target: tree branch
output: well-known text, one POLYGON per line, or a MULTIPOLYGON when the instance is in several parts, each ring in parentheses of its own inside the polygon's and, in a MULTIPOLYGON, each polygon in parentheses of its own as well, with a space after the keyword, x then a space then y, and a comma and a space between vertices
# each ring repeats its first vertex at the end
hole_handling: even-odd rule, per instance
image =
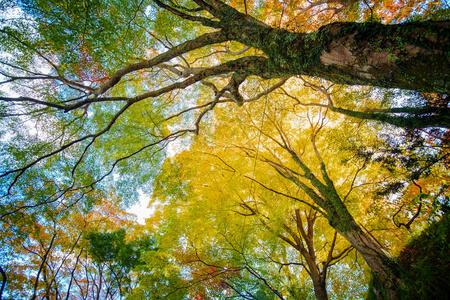
POLYGON ((174 47, 163 53, 151 59, 142 61, 134 64, 129 65, 117 71, 111 75, 109 80, 96 89, 93 93, 99 95, 104 93, 111 88, 117 84, 121 79, 125 75, 133 72, 139 70, 153 67, 159 64, 166 62, 175 57, 193 50, 209 45, 224 42, 230 39, 220 31, 216 31, 218 32, 208 33, 174 47))

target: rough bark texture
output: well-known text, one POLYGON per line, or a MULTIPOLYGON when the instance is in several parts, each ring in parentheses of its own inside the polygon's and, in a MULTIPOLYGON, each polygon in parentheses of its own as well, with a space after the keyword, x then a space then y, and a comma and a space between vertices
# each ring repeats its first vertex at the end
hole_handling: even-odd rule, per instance
POLYGON ((244 23, 239 26, 225 28, 231 38, 244 44, 261 49, 268 55, 272 77, 284 77, 292 75, 301 75, 318 76, 337 83, 353 85, 367 85, 414 90, 422 92, 434 92, 445 93, 450 91, 450 26, 450 22, 416 22, 392 25, 384 25, 377 23, 336 23, 324 26, 310 34, 296 33, 244 23))
MULTIPOLYGON (((305 184, 303 181, 298 179, 296 175, 298 171, 294 172, 286 167, 281 167, 277 164, 273 165, 282 176, 292 181, 298 186, 319 206, 324 210, 323 214, 328 220, 330 225, 341 235, 349 241, 352 246, 360 253, 381 283, 388 299, 398 299, 399 288, 402 284, 397 265, 394 260, 387 256, 380 245, 359 226, 342 200, 326 170, 325 164, 322 160, 318 151, 316 152, 321 164, 322 181, 317 177, 294 151, 286 146, 286 150, 292 154, 292 158, 304 173, 300 176, 308 181, 314 189, 305 184)), ((314 139, 312 139, 314 145, 314 139)))
POLYGON ((399 269, 395 261, 386 254, 378 243, 364 231, 356 222, 340 199, 334 197, 331 193, 327 192, 330 196, 327 200, 328 204, 326 208, 329 219, 330 225, 352 245, 361 255, 383 286, 385 294, 388 299, 398 299, 398 293, 403 284, 399 273, 399 269), (337 203, 339 201, 342 205, 337 203))

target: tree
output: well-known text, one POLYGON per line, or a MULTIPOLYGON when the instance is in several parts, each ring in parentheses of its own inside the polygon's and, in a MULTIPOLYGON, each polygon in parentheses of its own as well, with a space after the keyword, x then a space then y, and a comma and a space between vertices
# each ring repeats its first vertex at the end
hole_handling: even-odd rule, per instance
POLYGON ((4 222, 1 229, 8 229, 2 236, 3 249, 0 256, 4 270, 4 280, 6 299, 94 299, 98 297, 105 299, 118 299, 130 293, 135 284, 135 278, 139 278, 140 272, 134 270, 141 263, 140 254, 145 251, 152 251, 152 242, 144 232, 131 219, 131 215, 119 210, 116 202, 105 199, 86 213, 81 212, 76 209, 70 212, 66 210, 58 211, 47 209, 30 214, 23 213, 9 217, 7 221, 12 222, 8 228, 4 222), (105 262, 95 250, 101 242, 101 236, 114 236, 119 241, 114 244, 116 252, 105 262), (99 233, 99 231, 113 230, 119 228, 116 233, 99 233), (127 236, 128 241, 124 241, 125 237, 125 228, 128 229, 127 236))
MULTIPOLYGON (((294 149, 290 141, 289 137, 280 125, 274 124, 280 135, 276 138, 271 136, 272 140, 288 153, 297 168, 298 166, 300 170, 282 162, 286 160, 276 154, 272 154, 269 158, 261 156, 260 160, 270 165, 283 177, 291 181, 305 192, 313 201, 316 206, 313 207, 324 216, 338 233, 347 239, 354 248, 360 253, 382 284, 386 292, 388 298, 393 299, 398 298, 398 288, 402 286, 402 281, 395 262, 387 256, 382 248, 375 239, 371 236, 359 225, 351 214, 345 202, 346 194, 343 195, 336 189, 334 181, 330 177, 326 164, 317 148, 316 142, 317 136, 323 125, 323 120, 319 119, 319 123, 312 125, 311 141, 314 152, 319 165, 319 170, 315 171, 302 157, 302 153, 294 149)), ((247 152, 254 158, 253 150, 247 152)))
MULTIPOLYGON (((220 155, 230 160, 241 160, 236 165, 252 164, 256 159, 271 166, 276 172, 271 174, 267 169, 256 171, 255 176, 264 178, 256 181, 267 190, 286 196, 274 187, 274 178, 280 177, 286 180, 285 185, 291 184, 304 192, 305 196, 296 200, 308 205, 327 219, 329 223, 357 249, 374 272, 379 272, 378 276, 386 289, 388 297, 395 298, 402 285, 402 275, 399 266, 386 253, 386 248, 361 222, 368 224, 370 218, 383 218, 383 210, 369 217, 368 208, 377 203, 376 191, 386 183, 388 173, 382 171, 369 157, 359 156, 345 149, 339 150, 339 144, 329 144, 330 138, 336 134, 336 129, 327 129, 326 110, 316 110, 315 114, 311 111, 305 115, 300 108, 291 107, 283 100, 277 99, 263 111, 265 121, 263 126, 253 105, 248 107, 237 121, 229 109, 217 116, 213 135, 222 137, 212 149, 227 149, 227 154, 220 155), (249 162, 242 162, 238 151, 252 158, 249 162), (235 136, 246 136, 248 139, 237 140, 235 136), (258 131, 262 137, 258 139, 258 131)), ((371 137, 362 126, 355 125, 351 132, 347 126, 345 136, 363 139, 366 146, 371 147, 370 141, 371 137)), ((194 168, 199 171, 187 173, 192 177, 191 182, 199 181, 198 186, 207 184, 207 180, 202 178, 200 174, 211 168, 205 166, 194 168)), ((241 203, 251 215, 254 206, 263 207, 263 204, 246 204, 248 200, 241 203)), ((178 166, 184 170, 188 169, 186 162, 179 162, 178 166)), ((397 244, 398 237, 391 236, 386 239, 397 244)), ((341 128, 338 118, 331 121, 337 128, 341 128)), ((183 178, 179 173, 172 170, 171 174, 177 178, 183 178)), ((230 171, 230 165, 228 161, 221 169, 230 171)), ((386 201, 384 210, 393 205, 392 201, 386 201)), ((216 183, 222 176, 210 176, 216 183)), ((274 207, 260 209, 272 212, 274 207)), ((381 219, 375 219, 372 223, 376 225, 381 219)), ((199 187, 186 192, 199 191, 199 187)), ((207 199, 203 198, 204 205, 208 205, 207 199)), ((166 191, 168 183, 163 183, 166 191)), ((286 203, 280 207, 286 209, 286 203)), ((369 127, 373 134, 374 129, 369 127)), ((232 185, 235 189, 237 184, 232 185)), ((244 194, 241 199, 245 199, 244 194)))
MULTIPOLYGON (((87 251, 92 259, 93 263, 99 271, 99 274, 105 277, 105 282, 110 284, 109 289, 117 291, 119 298, 131 293, 134 285, 131 274, 132 270, 139 266, 142 262, 141 254, 145 251, 153 250, 153 246, 154 242, 148 237, 143 238, 129 242, 126 241, 126 232, 124 227, 112 232, 90 232, 84 237, 88 244, 87 251)), ((107 292, 102 298, 109 298, 107 292)), ((113 292, 111 292, 111 298, 113 298, 113 292)), ((100 282, 103 280, 100 277, 100 282)))
MULTIPOLYGON (((148 220, 148 223, 163 227, 165 243, 169 251, 178 252, 180 264, 196 270, 195 275, 190 275, 192 284, 199 278, 209 278, 211 266, 220 274, 254 272, 266 280, 274 293, 280 297, 297 295, 292 290, 299 288, 292 283, 298 281, 292 278, 304 276, 313 281, 312 289, 318 299, 328 299, 326 287, 328 273, 332 266, 346 257, 351 249, 319 216, 317 211, 305 208, 301 203, 307 196, 294 190, 276 194, 273 189, 276 184, 271 178, 270 170, 261 168, 258 173, 263 174, 270 173, 267 177, 258 176, 258 180, 266 183, 271 182, 272 188, 256 192, 249 186, 250 180, 241 175, 251 171, 252 165, 242 161, 239 155, 231 155, 235 159, 230 159, 229 151, 212 150, 204 139, 198 138, 189 151, 185 151, 165 163, 163 170, 157 179, 152 201, 163 203, 162 214, 155 221, 148 220), (174 241, 182 241, 187 245, 182 250, 174 246, 174 241), (228 260, 230 256, 238 257, 234 260, 228 260), (289 278, 286 283, 285 276, 289 278)), ((239 289, 233 284, 236 275, 223 281, 239 289)), ((212 286, 220 285, 215 277, 215 283, 206 281, 210 291, 212 286)), ((252 273, 256 287, 261 279, 252 273)), ((279 182, 280 189, 286 186, 279 182)), ((250 293, 251 289, 247 287, 246 291, 250 293)))
MULTIPOLYGON (((71 1, 63 2, 37 1, 3 1, 0 33, 2 56, 1 79, 5 89, 0 96, 2 146, 1 151, 1 217, 6 227, 12 226, 6 221, 26 211, 42 212, 41 207, 51 207, 57 211, 77 206, 93 207, 92 194, 102 190, 113 190, 124 202, 136 200, 139 188, 150 192, 154 176, 164 159, 163 153, 171 141, 199 133, 201 121, 220 104, 234 103, 240 106, 266 96, 288 82, 295 85, 297 75, 317 76, 339 84, 366 85, 414 90, 418 92, 445 93, 449 91, 449 32, 444 5, 431 3, 421 6, 415 0, 407 3, 422 13, 439 17, 441 21, 414 21, 387 25, 374 22, 384 5, 376 0, 373 7, 352 1, 320 1, 298 7, 296 2, 274 5, 275 18, 262 3, 244 2, 244 7, 215 0, 185 2, 161 1, 97 1, 87 2, 71 1), (360 7, 364 7, 368 22, 356 22, 360 7), (333 23, 322 22, 326 18, 340 21, 333 23), (291 20, 292 30, 285 29, 291 20), (269 79, 262 85, 258 79, 269 79), (279 77, 277 84, 269 81, 279 77)), ((323 207, 337 230, 349 239, 362 238, 377 247, 366 234, 358 229, 324 171, 320 171, 326 183, 317 181, 317 174, 307 178, 314 188, 323 192, 335 206, 323 207)), ((417 115, 444 115, 448 110, 448 102, 446 107, 404 108, 398 110, 391 108, 383 112, 417 115)), ((394 5, 387 16, 394 22, 413 15, 394 5)), ((380 270, 376 272, 389 291, 397 281, 380 270)), ((427 123, 432 126, 448 126, 448 117, 440 117, 427 123)), ((381 119, 372 113, 356 115, 362 118, 381 119)), ((310 166, 298 160, 297 165, 308 173, 310 166)), ((289 178, 290 170, 280 166, 279 171, 289 178)), ((342 107, 329 109, 352 115, 342 107)), ((290 153, 292 149, 281 141, 280 146, 290 153)), ((51 240, 41 248, 50 250, 51 240)), ((324 205, 325 199, 315 198, 324 205)))
MULTIPOLYGON (((321 164, 317 156, 324 156, 326 174, 335 182, 340 182, 333 189, 339 198, 336 202, 352 216, 351 226, 359 227, 358 232, 372 242, 371 246, 384 256, 387 251, 383 241, 396 245, 391 249, 400 248, 404 233, 398 232, 391 236, 372 233, 365 228, 374 229, 389 227, 391 232, 395 232, 395 228, 384 215, 394 214, 398 207, 389 200, 382 202, 376 198, 377 190, 383 187, 392 175, 380 168, 379 164, 367 157, 356 155, 338 143, 328 143, 333 138, 345 140, 350 137, 369 147, 374 145, 370 141, 378 129, 356 124, 346 125, 345 132, 335 137, 343 125, 338 122, 346 122, 340 118, 329 120, 336 128, 331 129, 324 125, 327 121, 322 115, 327 113, 323 110, 307 112, 308 120, 302 120, 305 113, 303 108, 277 98, 271 100, 270 104, 252 104, 236 119, 232 108, 226 107, 217 110, 210 132, 205 129, 188 151, 178 154, 176 160, 167 161, 160 176, 157 180, 154 193, 155 201, 163 203, 164 211, 173 209, 172 213, 165 213, 161 218, 166 224, 172 215, 175 220, 171 233, 182 231, 181 235, 189 239, 208 232, 211 222, 238 223, 233 215, 223 213, 230 209, 245 216, 246 224, 255 216, 261 218, 260 228, 267 226, 271 232, 299 247, 295 244, 296 234, 287 226, 291 220, 287 213, 291 206, 287 199, 292 199, 309 206, 319 214, 323 214, 333 227, 345 226, 344 222, 337 217, 339 213, 328 198, 330 192, 319 184, 323 181, 321 164), (302 177, 302 170, 290 156, 301 157, 305 168, 309 168, 316 178, 318 188, 302 177), (254 184, 265 190, 265 194, 252 191, 249 183, 241 179, 244 175, 254 179, 254 184), (254 172, 256 152, 259 160, 273 166, 280 174, 259 165, 254 172), (384 206, 374 214, 369 210, 377 205, 384 206), (312 196, 314 192, 324 200, 317 203, 312 196), (291 154, 284 149, 287 145, 296 154, 291 154), (252 158, 248 160, 242 159, 242 152, 252 158), (301 188, 303 195, 290 192, 301 188), (324 149, 325 154, 320 155, 317 149, 324 149), (261 113, 265 121, 262 125, 261 113), (332 206, 323 208, 322 204, 332 206)), ((364 248, 365 244, 353 241, 353 246, 358 245, 364 248)), ((388 272, 388 265, 378 268, 388 272)), ((171 242, 180 238, 169 236, 171 242)), ((252 234, 261 229, 254 228, 252 234)), ((260 239, 268 240, 267 236, 260 239)), ((220 263, 210 263, 216 266, 220 263)))
POLYGON ((367 98, 380 98, 379 90, 375 89, 367 91, 356 91, 362 103, 351 103, 348 99, 350 94, 356 92, 347 90, 342 91, 342 87, 335 88, 334 84, 324 84, 323 80, 307 80, 300 76, 301 81, 308 87, 323 94, 323 99, 318 102, 306 103, 302 102, 299 98, 283 89, 282 95, 288 98, 295 99, 299 105, 306 106, 310 106, 327 107, 333 112, 341 113, 347 116, 364 120, 369 120, 382 122, 406 129, 420 129, 440 127, 448 129, 450 125, 448 117, 449 112, 447 96, 438 94, 422 94, 414 92, 402 91, 384 93, 382 103, 385 108, 377 107, 367 107, 361 105, 370 103, 367 98), (408 105, 401 107, 397 107, 393 102, 399 98, 407 98, 404 102, 408 105), (357 109, 350 109, 342 107, 343 105, 348 106, 357 106, 357 109))

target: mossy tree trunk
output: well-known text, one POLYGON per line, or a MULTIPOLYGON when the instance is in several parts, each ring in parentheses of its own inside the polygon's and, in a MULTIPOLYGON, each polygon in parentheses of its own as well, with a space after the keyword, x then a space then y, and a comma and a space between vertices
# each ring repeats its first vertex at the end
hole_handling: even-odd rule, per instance
MULTIPOLYGON (((131 104, 175 89, 187 87, 209 77, 233 73, 230 83, 218 94, 220 98, 226 90, 237 104, 243 104, 242 97, 239 93, 239 86, 250 75, 258 76, 262 78, 284 78, 297 75, 317 76, 339 84, 376 86, 405 89, 431 93, 450 93, 450 21, 436 21, 414 22, 390 25, 375 23, 367 23, 343 22, 326 25, 311 33, 293 32, 272 27, 217 0, 192 0, 199 5, 199 9, 207 11, 215 18, 190 15, 158 0, 154 0, 157 5, 187 20, 199 22, 206 26, 217 30, 185 42, 154 58, 129 65, 113 73, 107 81, 90 93, 100 95, 113 88, 126 75, 138 70, 151 68, 168 61, 180 55, 208 45, 230 41, 236 41, 250 47, 260 49, 265 55, 246 56, 197 72, 182 82, 151 93, 146 93, 128 100, 131 104)), ((85 101, 71 105, 57 106, 58 109, 70 110, 86 104, 85 101)))
POLYGON ((230 32, 230 37, 244 44, 261 49, 268 55, 269 61, 268 74, 258 74, 269 77, 283 77, 295 75, 317 76, 336 83, 352 85, 365 85, 406 89, 422 92, 430 92, 445 93, 450 91, 450 31, 449 22, 419 22, 393 25, 384 25, 376 23, 336 23, 324 26, 310 34, 297 33, 251 24, 244 26, 228 27, 224 28, 225 32, 230 32))
POLYGON ((395 261, 386 254, 381 246, 355 223, 354 229, 339 233, 351 243, 351 244, 361 255, 369 266, 371 270, 381 283, 384 289, 384 296, 379 295, 380 298, 387 297, 387 299, 398 299, 400 290, 403 284, 399 274, 400 270, 395 261))
POLYGON ((291 149, 287 143, 284 144, 283 148, 290 153, 293 160, 304 174, 300 174, 298 170, 293 170, 288 167, 267 159, 262 160, 270 165, 282 176, 291 181, 304 191, 315 203, 314 209, 321 212, 324 217, 328 219, 329 224, 355 248, 359 252, 380 282, 384 289, 384 293, 388 299, 398 299, 399 288, 403 285, 396 262, 385 253, 382 246, 372 237, 361 228, 353 217, 336 189, 333 182, 329 176, 324 163, 315 145, 314 136, 312 140, 315 151, 320 163, 321 176, 315 174, 295 151, 291 149))
POLYGON ((326 209, 330 225, 354 247, 359 252, 375 275, 381 283, 384 289, 384 293, 388 299, 398 299, 399 288, 403 285, 396 262, 384 251, 382 246, 372 237, 361 228, 350 213, 334 188, 334 186, 328 186, 320 191, 324 199, 327 204, 326 209))
POLYGON ((295 75, 317 76, 338 83, 354 85, 366 85, 406 89, 427 92, 445 93, 450 91, 450 78, 448 70, 450 69, 450 21, 436 22, 414 22, 390 25, 366 22, 367 23, 343 22, 326 25, 309 34, 295 32, 274 28, 246 14, 240 12, 218 0, 193 0, 201 7, 213 15, 218 21, 205 18, 193 18, 157 1, 161 5, 182 17, 201 22, 205 25, 219 29, 226 34, 229 40, 234 40, 246 45, 260 49, 269 57, 269 69, 254 75, 265 77, 283 77, 295 75))

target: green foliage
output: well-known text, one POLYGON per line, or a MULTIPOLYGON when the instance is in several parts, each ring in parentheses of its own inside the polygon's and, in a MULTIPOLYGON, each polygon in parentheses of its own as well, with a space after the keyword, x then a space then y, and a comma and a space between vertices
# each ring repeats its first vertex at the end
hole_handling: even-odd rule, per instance
MULTIPOLYGON (((355 1, 329 1, 300 14, 298 10, 312 1, 228 1, 247 17, 224 5, 216 11, 210 8, 223 2, 162 0, 163 4, 148 0, 0 0, 0 86, 8 87, 0 92, 0 227, 3 233, 0 263, 8 270, 10 298, 30 298, 29 290, 38 298, 83 298, 176 299, 242 297, 273 300, 275 291, 297 298, 312 298, 313 290, 306 265, 297 248, 304 243, 294 211, 305 217, 311 206, 338 223, 337 214, 355 215, 355 222, 340 222, 340 232, 354 224, 387 226, 395 202, 384 207, 374 193, 384 185, 390 194, 404 187, 403 180, 446 172, 438 168, 424 168, 438 154, 444 161, 446 132, 428 131, 442 141, 431 150, 417 131, 400 138, 397 130, 385 125, 368 126, 361 114, 348 118, 331 113, 322 99, 326 90, 336 106, 359 110, 392 108, 398 94, 375 89, 338 87, 317 79, 291 78, 283 88, 241 106, 227 105, 233 95, 228 76, 233 73, 255 75, 234 87, 248 100, 274 83, 260 78, 307 74, 325 76, 331 67, 321 68, 320 58, 332 42, 350 33, 364 41, 369 35, 380 50, 405 50, 405 39, 394 35, 380 40, 375 29, 384 27, 380 24, 346 23, 347 31, 325 25, 336 21, 375 20, 382 22, 391 11, 390 20, 399 20, 414 13, 376 1, 365 6, 355 1), (122 209, 138 200, 140 191, 152 195, 153 214, 146 223, 157 238, 158 245, 122 209), (204 24, 225 24, 221 31, 230 40, 206 46, 200 34, 217 31, 207 36, 219 36, 218 30, 191 20, 202 20, 204 24), (253 55, 263 62, 270 55, 268 70, 265 65, 240 65, 235 59, 253 55), (197 136, 172 149, 173 158, 165 157, 169 142, 196 132, 197 136), (250 19, 251 15, 271 24, 272 28, 250 19), (166 4, 179 11, 178 15, 162 7, 166 4), (389 139, 377 134, 382 131, 397 137, 389 139), (241 51, 243 44, 261 48, 241 51), (308 34, 278 29, 291 27, 308 34), (331 203, 341 205, 329 215, 331 203), (399 174, 406 169, 412 176, 399 174), (214 117, 207 113, 214 108, 214 117)), ((366 270, 353 263, 346 240, 335 236, 325 218, 319 218, 314 227, 308 223, 309 245, 315 265, 322 266, 341 251, 346 260, 329 269, 331 296, 349 297, 365 294, 364 286, 366 270)), ((430 183, 427 190, 413 195, 410 207, 417 207, 419 200, 434 198, 436 203, 448 202, 448 186, 445 180, 430 183)), ((401 247, 404 234, 387 230, 380 238, 401 247)), ((423 11, 446 17, 441 6, 428 3, 423 11)), ((351 74, 338 74, 335 82, 358 83, 351 74)), ((437 105, 445 113, 448 101, 442 96, 437 105)), ((416 261, 424 275, 433 271, 416 261)), ((410 108, 420 107, 412 98, 408 99, 410 108)), ((407 5, 419 7, 416 0, 410 0, 407 5)), ((390 118, 371 118, 386 123, 390 118)), ((429 210, 421 215, 434 216, 429 210)))
POLYGON ((119 0, 111 1, 96 0, 92 1, 39 1, 28 0, 21 2, 21 8, 35 18, 38 25, 37 29, 47 47, 60 53, 60 63, 63 69, 70 70, 76 70, 77 64, 81 72, 86 67, 99 67, 103 69, 95 70, 99 75, 104 70, 108 70, 121 65, 133 58, 144 54, 144 47, 137 47, 136 41, 142 42, 148 40, 142 29, 149 22, 141 11, 148 5, 147 1, 123 1, 119 0))
MULTIPOLYGON (((439 220, 434 222, 427 228, 417 236, 410 241, 396 258, 400 268, 401 276, 404 285, 400 290, 401 299, 407 300, 408 299, 448 299, 448 295, 450 278, 450 215, 447 211, 439 220)), ((374 292, 376 289, 381 294, 383 290, 378 280, 373 280, 369 289, 369 294, 367 299, 378 299, 374 292)))
POLYGON ((143 271, 143 274, 139 280, 138 285, 127 298, 131 300, 148 299, 183 299, 188 295, 187 284, 180 272, 181 268, 176 262, 173 256, 172 257, 166 249, 160 249, 155 251, 147 251, 143 254, 142 259, 146 263, 139 268, 143 271))
POLYGON ((119 266, 124 267, 129 270, 142 263, 141 254, 142 251, 149 251, 152 247, 154 243, 149 237, 144 240, 140 240, 129 242, 126 241, 126 230, 122 228, 112 232, 107 232, 103 233, 99 232, 91 232, 85 235, 85 239, 89 242, 89 252, 95 261, 100 262, 113 262, 118 264, 119 266))
POLYGON ((436 221, 427 228, 418 236, 409 242, 397 258, 398 261, 403 268, 403 279, 405 284, 403 298, 401 299, 410 299, 414 298, 427 299, 446 299, 448 296, 450 277, 450 215, 447 211, 440 220, 436 221))

